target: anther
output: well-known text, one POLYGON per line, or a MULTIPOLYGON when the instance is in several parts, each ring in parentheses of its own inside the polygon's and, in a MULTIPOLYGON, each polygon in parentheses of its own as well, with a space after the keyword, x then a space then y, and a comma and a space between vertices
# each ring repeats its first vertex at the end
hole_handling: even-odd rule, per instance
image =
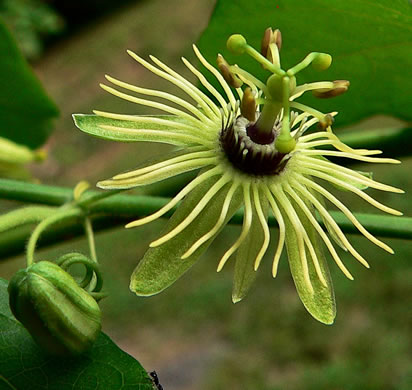
POLYGON ((327 114, 319 121, 318 126, 318 128, 323 131, 327 129, 327 128, 333 124, 334 120, 333 116, 331 114, 327 114))
POLYGON ((244 84, 243 83, 235 74, 230 71, 230 66, 221 54, 218 54, 217 59, 217 65, 219 69, 220 72, 227 83, 234 88, 238 88, 242 86, 244 84))
POLYGON ((332 88, 326 88, 315 90, 312 91, 312 93, 315 97, 320 98, 332 98, 340 95, 346 92, 347 91, 350 84, 350 82, 346 80, 336 80, 332 82, 334 83, 332 88))
POLYGON ((247 87, 244 91, 244 94, 241 102, 240 109, 242 116, 246 118, 251 122, 254 122, 256 118, 256 102, 254 94, 251 88, 247 87))

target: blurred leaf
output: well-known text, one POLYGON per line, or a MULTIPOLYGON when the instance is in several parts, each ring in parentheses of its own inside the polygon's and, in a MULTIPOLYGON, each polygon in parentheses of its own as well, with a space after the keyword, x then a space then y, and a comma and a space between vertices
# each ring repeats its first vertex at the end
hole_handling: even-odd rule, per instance
POLYGON ((307 69, 297 75, 298 84, 310 81, 344 79, 350 80, 351 85, 347 93, 335 99, 316 99, 307 95, 298 100, 327 112, 338 110, 340 114, 336 119, 336 125, 341 126, 377 113, 393 115, 405 120, 412 120, 412 112, 410 108, 410 92, 412 88, 412 80, 409 76, 412 65, 411 35, 412 17, 412 7, 410 2, 405 0, 376 0, 372 1, 346 0, 336 0, 332 2, 327 0, 279 0, 275 1, 263 0, 218 0, 216 7, 209 24, 198 43, 202 52, 211 63, 215 63, 217 53, 221 52, 230 63, 237 63, 264 81, 268 74, 254 61, 246 56, 237 56, 230 54, 226 48, 226 40, 232 33, 242 33, 250 44, 259 50, 263 32, 268 26, 282 30, 283 41, 281 56, 283 68, 288 68, 299 62, 311 51, 324 52, 331 54, 334 60, 332 66, 322 73, 307 69))
POLYGON ((79 389, 86 390, 111 390, 119 389, 153 390, 153 385, 151 380, 139 362, 121 350, 111 341, 109 337, 101 333, 92 349, 86 354, 76 358, 61 358, 51 357, 43 353, 22 325, 15 320, 9 309, 8 302, 7 281, 0 278, 0 326, 1 330, 0 341, 0 389, 21 390, 25 389, 36 390, 46 389, 51 390, 79 389))
POLYGON ((40 83, 19 51, 12 37, 0 19, 0 136, 13 140, 17 143, 25 145, 31 148, 36 148, 43 144, 49 135, 52 129, 50 120, 58 115, 58 111, 55 105, 46 94, 40 83))

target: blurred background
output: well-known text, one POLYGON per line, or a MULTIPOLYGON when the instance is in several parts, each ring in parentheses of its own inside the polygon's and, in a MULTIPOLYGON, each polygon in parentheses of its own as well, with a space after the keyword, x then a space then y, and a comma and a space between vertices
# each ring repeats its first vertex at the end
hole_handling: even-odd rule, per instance
MULTIPOLYGON (((277 279, 271 277, 271 250, 263 261, 257 281, 246 299, 235 305, 231 303, 232 263, 220 273, 215 273, 217 262, 224 250, 239 235, 240 226, 228 226, 198 263, 174 285, 159 295, 149 298, 138 298, 128 290, 129 277, 151 241, 156 238, 164 222, 158 221, 147 226, 129 230, 121 228, 96 235, 98 256, 106 275, 105 288, 110 295, 102 303, 104 318, 103 330, 123 349, 138 359, 147 370, 156 370, 165 390, 200 390, 243 389, 276 390, 321 389, 412 390, 412 292, 411 241, 387 240, 397 254, 391 256, 359 236, 350 237, 356 247, 371 262, 371 270, 366 270, 350 256, 342 254, 343 259, 355 276, 355 281, 348 281, 331 260, 331 267, 338 307, 337 319, 333 326, 326 326, 315 321, 305 310, 296 293, 286 259, 282 258, 277 279)), ((151 113, 147 109, 127 103, 104 92, 99 87, 106 73, 131 83, 180 94, 176 89, 142 68, 126 54, 126 49, 132 49, 144 57, 154 54, 182 74, 192 79, 180 59, 182 55, 192 60, 191 44, 196 41, 207 24, 214 7, 215 0, 145 0, 99 0, 44 1, 30 0, 0 0, 0 12, 41 81, 61 110, 55 131, 46 146, 50 157, 42 164, 32 167, 33 174, 43 183, 72 186, 84 178, 92 183, 132 167, 150 156, 168 150, 165 145, 122 144, 95 139, 80 132, 73 126, 71 113, 90 113, 94 109, 140 114, 151 113)), ((400 166, 356 166, 361 170, 373 170, 377 180, 408 190, 412 189, 412 161, 410 157, 400 166)), ((39 252, 41 259, 52 259, 69 250, 87 251, 86 240, 76 240, 39 252)), ((375 192, 375 198, 412 215, 412 207, 406 196, 375 192)), ((350 129, 403 126, 402 122, 392 118, 374 117, 350 129)), ((24 264, 24 256, 1 263, 0 274, 7 279, 24 264)), ((353 210, 375 212, 350 195, 346 200, 353 210)), ((272 249, 278 233, 273 232, 272 249)))

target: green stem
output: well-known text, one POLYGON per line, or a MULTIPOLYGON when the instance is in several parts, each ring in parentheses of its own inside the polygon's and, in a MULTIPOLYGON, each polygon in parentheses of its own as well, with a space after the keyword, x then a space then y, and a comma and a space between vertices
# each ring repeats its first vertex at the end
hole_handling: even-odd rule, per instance
POLYGON ((26 255, 27 265, 28 267, 34 263, 34 254, 37 242, 42 232, 50 226, 55 223, 65 219, 79 216, 84 212, 80 209, 76 208, 71 208, 66 210, 62 210, 51 216, 45 219, 37 225, 30 237, 27 247, 26 255))
MULTIPOLYGON (((149 214, 156 211, 165 205, 171 199, 158 197, 138 196, 118 195, 95 205, 94 211, 97 215, 92 217, 94 232, 103 231, 124 225, 132 220, 149 214)), ((412 217, 401 217, 355 213, 353 213, 366 229, 376 236, 412 240, 412 217)), ((52 229, 44 231, 38 242, 38 247, 45 247, 84 235, 84 226, 77 220, 64 220, 52 229)), ((21 226, 0 235, 0 259, 5 260, 9 257, 23 253, 28 238, 33 230, 28 226, 21 226)), ((341 212, 329 211, 344 233, 360 234, 341 212)), ((243 213, 238 211, 229 223, 238 225, 242 223, 243 213)), ((277 227, 277 221, 270 215, 268 222, 270 227, 277 227)), ((174 208, 164 216, 169 217, 175 210, 174 208)))
POLYGON ((85 195, 79 200, 75 203, 80 207, 88 207, 92 204, 103 199, 110 197, 126 190, 122 189, 117 189, 119 190, 111 190, 103 192, 95 193, 85 193, 85 195))
MULTIPOLYGON (((89 247, 91 260, 95 262, 96 263, 98 263, 96 249, 93 229, 90 218, 86 217, 84 220, 84 226, 88 243, 89 247)), ((93 273, 89 286, 89 291, 94 291, 94 290, 97 285, 97 278, 96 273, 93 273)))
POLYGON ((17 209, 0 216, 0 232, 4 232, 19 226, 26 225, 42 221, 44 219, 52 215, 56 212, 56 207, 40 206, 29 206, 17 209))

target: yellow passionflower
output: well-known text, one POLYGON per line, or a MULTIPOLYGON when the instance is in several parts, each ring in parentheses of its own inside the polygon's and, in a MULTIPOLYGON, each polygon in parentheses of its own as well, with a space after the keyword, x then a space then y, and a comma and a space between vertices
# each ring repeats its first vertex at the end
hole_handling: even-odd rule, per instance
POLYGON ((350 84, 346 81, 318 82, 297 86, 295 75, 309 65, 320 71, 331 65, 331 56, 324 53, 311 53, 300 63, 286 71, 281 68, 279 54, 282 39, 279 30, 265 32, 260 53, 251 47, 241 35, 232 35, 226 44, 231 52, 250 54, 270 73, 265 83, 236 65, 229 65, 220 54, 216 70, 193 45, 194 52, 201 63, 221 85, 225 96, 215 89, 203 74, 183 57, 183 62, 209 93, 204 92, 152 55, 150 63, 128 50, 129 55, 148 70, 178 87, 189 96, 187 101, 166 92, 138 87, 106 75, 108 81, 124 90, 149 98, 135 96, 105 85, 101 88, 120 98, 142 105, 156 108, 168 114, 160 116, 136 116, 94 111, 96 115, 75 115, 75 123, 81 130, 99 137, 120 141, 142 141, 161 142, 177 146, 178 150, 135 169, 98 183, 98 187, 105 189, 128 189, 149 184, 189 171, 200 169, 198 176, 186 185, 170 202, 153 214, 129 223, 127 227, 140 226, 161 217, 181 202, 160 237, 154 241, 132 275, 131 289, 139 295, 153 295, 165 289, 189 269, 238 209, 244 207, 243 223, 240 235, 219 260, 217 270, 221 270, 232 255, 236 254, 235 276, 232 299, 235 303, 244 297, 252 282, 270 241, 270 230, 266 221, 271 212, 279 224, 278 245, 273 258, 273 277, 277 272, 279 260, 286 244, 291 271, 300 297, 310 313, 321 322, 332 323, 336 314, 333 288, 321 246, 323 242, 338 266, 349 279, 354 279, 333 246, 332 240, 368 268, 368 262, 356 251, 326 208, 324 200, 328 200, 342 212, 366 238, 390 253, 392 249, 367 231, 348 208, 320 183, 326 182, 355 194, 382 211, 395 215, 401 213, 378 202, 362 190, 368 187, 401 194, 402 190, 374 181, 369 176, 327 160, 327 156, 379 163, 400 163, 394 159, 371 157, 381 151, 349 148, 330 129, 336 112, 325 114, 293 100, 310 90, 317 97, 333 97, 345 92, 350 84), (318 222, 315 212, 319 214, 327 231, 318 222), (308 132, 316 123, 318 131, 308 132))

